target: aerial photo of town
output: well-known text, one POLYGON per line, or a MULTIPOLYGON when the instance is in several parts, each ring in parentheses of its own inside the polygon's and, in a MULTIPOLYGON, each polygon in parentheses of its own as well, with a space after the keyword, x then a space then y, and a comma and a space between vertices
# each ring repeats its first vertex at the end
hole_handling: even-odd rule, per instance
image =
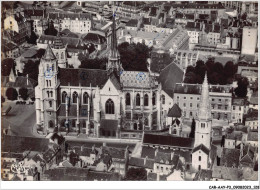
POLYGON ((1 1, 1 181, 241 181, 258 181, 258 1, 1 1))

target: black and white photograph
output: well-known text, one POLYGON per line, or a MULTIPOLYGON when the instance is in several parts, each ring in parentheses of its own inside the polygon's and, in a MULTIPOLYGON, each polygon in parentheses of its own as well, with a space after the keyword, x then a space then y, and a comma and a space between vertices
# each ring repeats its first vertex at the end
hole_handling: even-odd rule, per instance
MULTIPOLYGON (((202 188, 213 189, 259 189, 258 183, 258 1, 1 1, 1 182, 14 181, 83 181, 114 181, 115 189, 119 181, 140 181, 146 181, 147 186, 154 181, 177 181, 166 184, 173 189, 175 183, 193 181, 212 181, 202 188), (219 185, 224 181, 231 181, 223 185, 219 185)), ((196 182, 196 187, 188 187, 202 189, 196 182)), ((123 188, 133 188, 128 185, 123 188)))

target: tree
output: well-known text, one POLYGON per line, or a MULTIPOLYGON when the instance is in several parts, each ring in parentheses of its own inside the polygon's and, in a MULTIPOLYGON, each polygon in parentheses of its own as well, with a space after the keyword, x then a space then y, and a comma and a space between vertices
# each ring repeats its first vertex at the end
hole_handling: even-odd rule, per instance
POLYGON ((36 45, 37 43, 38 36, 36 35, 34 31, 33 32, 32 30, 31 35, 27 40, 27 43, 36 45))
POLYGON ((248 79, 244 77, 242 77, 238 79, 238 86, 235 90, 235 92, 236 96, 241 97, 246 97, 247 93, 247 87, 249 84, 248 79))
POLYGON ((27 88, 23 88, 23 87, 19 89, 19 94, 23 100, 27 100, 28 96, 28 89, 27 88))
POLYGON ((8 99, 14 101, 12 100, 17 100, 18 94, 16 90, 17 89, 12 88, 8 88, 6 92, 6 95, 8 99))
POLYGON ((1 72, 2 76, 9 76, 12 68, 13 69, 14 69, 16 65, 13 59, 11 58, 6 58, 8 59, 4 59, 2 62, 1 72))
POLYGON ((146 181, 147 179, 147 171, 143 168, 131 168, 127 171, 126 175, 125 180, 132 181, 146 181))
POLYGON ((48 35, 57 36, 58 31, 55 29, 52 19, 51 22, 48 23, 48 27, 44 32, 45 35, 48 35))
POLYGON ((123 42, 125 43, 121 43, 118 47, 118 50, 120 54, 120 57, 122 65, 124 69, 124 70, 133 71, 148 71, 147 66, 148 65, 147 58, 151 57, 150 56, 150 53, 152 49, 145 45, 146 44, 141 43, 133 44, 135 43, 130 44, 127 42, 123 42))
POLYGON ((84 61, 85 60, 89 58, 84 54, 81 52, 78 54, 78 58, 80 62, 84 61))
POLYGON ((38 81, 39 67, 40 61, 38 60, 34 62, 35 61, 30 60, 29 61, 25 63, 23 73, 22 75, 25 76, 28 74, 29 78, 34 79, 36 81, 38 81))
POLYGON ((45 53, 45 49, 42 49, 42 48, 38 50, 37 51, 36 57, 38 58, 42 58, 45 53))
POLYGON ((195 129, 196 123, 194 118, 193 118, 191 126, 191 131, 189 135, 190 138, 194 138, 195 136, 195 129))

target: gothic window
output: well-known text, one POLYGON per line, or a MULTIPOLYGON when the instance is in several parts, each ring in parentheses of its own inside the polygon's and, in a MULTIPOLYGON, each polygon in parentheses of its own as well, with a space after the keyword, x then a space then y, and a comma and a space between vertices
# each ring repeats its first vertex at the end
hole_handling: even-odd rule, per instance
POLYGON ((65 90, 63 93, 62 91, 62 103, 66 103, 67 92, 66 94, 65 90))
POLYGON ((198 170, 201 170, 201 165, 199 165, 198 168, 198 170))
POLYGON ((50 97, 53 97, 53 91, 50 91, 50 97))
POLYGON ((52 107, 52 101, 49 101, 49 107, 52 107))
POLYGON ((192 116, 192 112, 190 112, 190 116, 192 116))
POLYGON ((165 95, 162 95, 162 104, 165 104, 165 95))
POLYGON ((201 123, 201 128, 205 128, 205 123, 201 123))
POLYGON ((126 96, 126 100, 125 101, 126 105, 130 105, 131 101, 130 98, 131 98, 129 93, 127 93, 126 96))
POLYGON ((114 102, 110 99, 109 98, 106 102, 105 109, 106 107, 106 114, 114 114, 114 102))
POLYGON ((47 86, 48 88, 48 80, 46 80, 47 86))
POLYGON ((140 94, 137 94, 136 97, 136 106, 140 106, 140 94))
POLYGON ((152 104, 155 105, 156 103, 156 95, 157 94, 153 93, 152 100, 152 104))
POLYGON ((49 84, 51 87, 51 80, 49 80, 49 84))
POLYGON ((134 130, 137 130, 137 123, 134 123, 134 130))
POLYGON ((144 99, 144 106, 148 106, 149 104, 149 98, 147 94, 145 94, 144 99))
POLYGON ((77 99, 78 95, 77 92, 74 92, 73 95, 73 103, 77 103, 77 99))
POLYGON ((50 96, 49 92, 50 91, 47 91, 47 95, 49 99, 49 94, 50 96))
POLYGON ((201 161, 201 156, 199 156, 199 161, 201 161))
POLYGON ((88 104, 88 100, 89 96, 87 92, 84 92, 83 97, 83 104, 88 104))
POLYGON ((51 70, 54 71, 54 64, 52 64, 52 66, 51 70))
POLYGON ((61 59, 64 59, 64 53, 62 51, 61 55, 61 59))
POLYGON ((59 55, 57 51, 56 56, 56 58, 59 59, 59 55))

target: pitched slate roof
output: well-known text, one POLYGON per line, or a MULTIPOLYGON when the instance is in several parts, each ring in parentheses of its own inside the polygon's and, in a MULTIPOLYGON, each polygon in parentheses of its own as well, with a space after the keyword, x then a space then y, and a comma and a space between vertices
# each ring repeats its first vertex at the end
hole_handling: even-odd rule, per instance
POLYGON ((182 115, 182 111, 178 105, 176 104, 173 105, 173 106, 169 111, 167 116, 170 117, 175 117, 180 118, 182 115))
POLYGON ((145 162, 145 158, 143 158, 131 157, 129 160, 129 165, 132 166, 141 167, 146 168, 153 169, 154 161, 155 160, 147 159, 146 160, 146 164, 145 162))
POLYGON ((126 26, 133 27, 137 27, 138 21, 137 19, 133 19, 129 20, 126 24, 126 26))
POLYGON ((12 152, 21 153, 27 150, 42 152, 46 151, 48 149, 49 139, 43 138, 28 137, 24 137, 14 136, 4 135, 2 139, 2 152, 12 152))
POLYGON ((106 70, 92 69, 78 69, 64 68, 60 68, 60 73, 59 71, 60 77, 61 86, 69 86, 67 85, 74 86, 79 86, 79 83, 81 86, 85 86, 90 87, 90 84, 94 87, 100 86, 98 87, 102 88, 108 79, 108 76, 106 70))
POLYGON ((205 145, 201 144, 199 146, 195 147, 192 151, 192 153, 197 152, 195 151, 201 150, 208 155, 209 155, 210 150, 209 152, 209 150, 205 145))
POLYGON ((194 139, 190 138, 179 137, 168 135, 155 134, 151 134, 145 133, 143 139, 143 144, 147 144, 160 145, 167 146, 178 147, 189 148, 189 149, 193 148, 194 143, 194 139))
POLYGON ((159 77, 159 81, 162 85, 162 89, 171 97, 173 97, 173 90, 175 89, 176 83, 178 83, 182 82, 183 76, 184 74, 182 70, 173 62, 164 68, 161 72, 159 77))

